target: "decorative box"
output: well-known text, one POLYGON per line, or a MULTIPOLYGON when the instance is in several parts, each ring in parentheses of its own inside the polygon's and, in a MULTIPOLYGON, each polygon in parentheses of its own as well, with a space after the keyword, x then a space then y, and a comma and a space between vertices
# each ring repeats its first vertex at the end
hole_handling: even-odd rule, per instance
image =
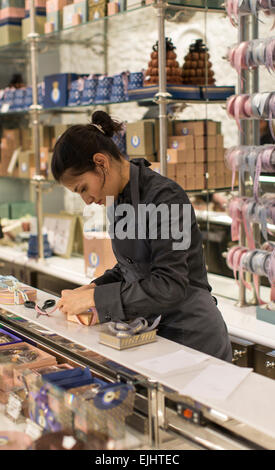
POLYGON ((77 78, 79 79, 75 80, 71 83, 71 87, 69 92, 68 105, 69 106, 78 106, 81 104, 81 100, 84 87, 84 78, 77 78))
POLYGON ((91 7, 89 5, 89 13, 88 20, 91 21, 96 20, 100 18, 102 18, 106 16, 106 12, 107 8, 106 7, 106 3, 103 2, 99 4, 99 5, 91 7))
POLYGON ((99 74, 95 74, 93 75, 89 75, 86 79, 84 76, 84 85, 83 92, 81 98, 81 104, 84 105, 89 105, 93 103, 96 93, 96 92, 98 81, 99 74))
POLYGON ((22 342, 22 339, 21 339, 14 335, 8 332, 4 329, 0 329, 0 351, 2 346, 6 346, 6 345, 18 343, 22 342))
POLYGON ((74 15, 79 14, 81 18, 81 23, 83 23, 87 22, 88 18, 88 5, 87 0, 83 0, 85 1, 75 3, 74 6, 74 15))
MULTIPOLYGON (((14 108, 14 102, 16 89, 14 88, 6 88, 4 91, 3 97, 2 100, 2 104, 6 104, 8 110, 13 110, 14 108)), ((0 36, 1 34, 1 26, 0 28, 0 36)))
POLYGON ((17 284, 19 285, 15 288, 15 292, 12 292, 7 289, 3 288, 0 288, 0 303, 6 305, 22 304, 24 303, 24 299, 22 293, 23 292, 28 298, 28 300, 32 301, 36 301, 36 298, 37 294, 36 290, 30 287, 27 287, 21 284, 17 284))
POLYGON ((70 3, 71 3, 70 0, 47 0, 46 5, 46 7, 47 17, 49 13, 55 12, 62 11, 63 8, 70 3))
POLYGON ((132 90, 140 88, 143 88, 144 73, 142 72, 135 72, 129 74, 128 83, 128 90, 132 90))
POLYGON ((128 93, 127 89, 128 85, 128 72, 123 72, 123 73, 116 75, 113 76, 113 80, 112 85, 110 97, 110 102, 119 102, 128 101, 128 93))
POLYGON ((127 153, 129 156, 140 155, 152 155, 154 152, 154 144, 153 127, 153 123, 148 121, 143 120, 132 123, 126 123, 126 131, 127 153))
POLYGON ((157 330, 150 331, 124 338, 120 338, 111 332, 108 328, 104 326, 99 335, 99 342, 104 345, 109 346, 115 349, 121 350, 126 349, 137 346, 150 343, 156 341, 156 334, 157 330))
MULTIPOLYGON (((48 23, 52 23, 53 25, 53 31, 58 31, 62 29, 63 25, 63 12, 61 11, 49 11, 51 12, 47 12, 47 16, 46 18, 47 24, 46 22, 45 27, 48 23)), ((46 31, 46 27, 45 29, 45 33, 49 32, 53 32, 51 31, 46 31)))
POLYGON ((8 7, 6 8, 2 8, 0 11, 0 19, 13 18, 21 19, 25 17, 25 9, 24 7, 20 8, 16 7, 8 7))
POLYGON ((113 77, 109 77, 103 75, 98 78, 98 83, 95 96, 94 103, 108 103, 110 100, 111 91, 112 87, 113 77))
POLYGON ((44 108, 63 107, 67 106, 68 100, 69 90, 71 86, 71 82, 78 79, 78 75, 73 73, 62 73, 58 74, 50 75, 44 78, 45 86, 44 108))
POLYGON ((15 90, 14 96, 14 100, 13 109, 15 110, 19 110, 24 109, 24 103, 26 91, 26 90, 25 86, 24 88, 20 88, 15 90))
POLYGON ((114 15, 120 11, 120 6, 119 2, 112 1, 107 4, 107 10, 108 16, 114 15))
POLYGON ((122 155, 126 156, 126 131, 124 130, 120 132, 115 134, 114 135, 112 138, 113 141, 117 146, 122 155))
POLYGON ((133 410, 135 394, 135 388, 131 385, 120 383, 106 384, 97 388, 91 386, 87 387, 83 392, 76 394, 74 389, 66 393, 66 398, 67 402, 74 413, 74 428, 78 435, 85 438, 85 435, 95 431, 103 433, 114 439, 119 439, 123 437, 125 432, 125 421, 126 417, 132 414, 133 410))
POLYGON ((14 385, 14 369, 29 369, 42 367, 56 364, 56 358, 45 352, 27 343, 22 342, 20 343, 0 347, 0 390, 5 391, 13 390, 14 385))
POLYGON ((70 4, 63 7, 63 29, 68 28, 73 26, 73 16, 75 12, 75 4, 70 4))

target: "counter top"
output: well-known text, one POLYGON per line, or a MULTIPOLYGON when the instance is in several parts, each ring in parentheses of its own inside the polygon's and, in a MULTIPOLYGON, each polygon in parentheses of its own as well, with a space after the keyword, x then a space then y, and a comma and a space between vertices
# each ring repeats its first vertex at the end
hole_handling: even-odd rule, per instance
MULTIPOLYGON (((99 332, 103 325, 88 327, 68 322, 62 313, 57 311, 50 317, 42 316, 37 319, 34 311, 26 309, 23 305, 0 305, 5 310, 28 320, 49 331, 54 332, 89 349, 94 352, 99 354, 164 385, 180 393, 184 386, 209 365, 221 365, 227 373, 229 367, 232 373, 237 370, 238 366, 229 364, 158 336, 156 342, 122 351, 115 350, 99 343, 99 332), (172 371, 164 375, 151 372, 137 364, 143 360, 157 358, 161 355, 169 354, 178 351, 185 351, 198 356, 204 356, 205 360, 199 364, 187 369, 172 371)), ((275 406, 274 402, 275 388, 275 381, 251 372, 226 400, 220 401, 212 399, 203 400, 203 404, 229 417, 237 420, 275 439, 275 406)), ((43 302, 50 295, 38 290, 38 302, 43 302)))
MULTIPOLYGON (((218 299, 218 306, 223 316, 228 328, 228 333, 275 349, 275 326, 271 324, 256 319, 256 308, 252 306, 240 308, 236 306, 238 295, 238 286, 235 280, 227 277, 208 273, 208 280, 213 289, 212 292, 218 299)), ((17 264, 27 266, 44 273, 81 285, 90 283, 92 279, 85 276, 84 271, 84 259, 81 257, 74 257, 67 259, 56 256, 49 258, 42 262, 35 261, 27 258, 25 254, 13 248, 5 247, 0 247, 0 259, 16 263, 17 264)), ((264 301, 268 302, 270 297, 270 288, 261 286, 261 296, 264 301)), ((252 294, 248 293, 248 297, 252 294)))

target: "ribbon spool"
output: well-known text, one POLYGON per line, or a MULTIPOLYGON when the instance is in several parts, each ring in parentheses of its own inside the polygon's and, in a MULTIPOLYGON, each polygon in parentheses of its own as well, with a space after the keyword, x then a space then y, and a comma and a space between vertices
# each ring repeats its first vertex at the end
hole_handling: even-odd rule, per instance
POLYGON ((109 322, 108 327, 112 333, 114 333, 117 337, 122 338, 128 337, 153 330, 157 327, 161 319, 161 314, 154 321, 149 328, 146 318, 140 317, 129 323, 121 322, 109 322))

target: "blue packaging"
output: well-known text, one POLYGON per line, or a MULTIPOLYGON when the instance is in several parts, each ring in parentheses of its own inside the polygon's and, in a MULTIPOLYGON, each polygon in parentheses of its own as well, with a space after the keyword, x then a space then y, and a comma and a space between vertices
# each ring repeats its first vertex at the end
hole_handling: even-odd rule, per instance
POLYGON ((16 89, 14 96, 14 104, 13 109, 16 110, 20 110, 24 109, 24 101, 26 90, 26 88, 18 88, 20 89, 16 89))
POLYGON ((78 106, 81 104, 81 100, 84 87, 84 78, 81 78, 81 77, 76 80, 72 81, 68 99, 68 106, 78 106))
POLYGON ((128 90, 130 90, 138 88, 142 88, 143 86, 144 75, 143 72, 135 72, 129 74, 128 86, 128 90))
POLYGON ((47 108, 62 107, 66 107, 68 103, 69 91, 71 87, 72 82, 78 79, 79 75, 72 73, 60 73, 58 74, 51 75, 44 77, 45 87, 44 107, 47 108))
POLYGON ((94 103, 108 103, 110 100, 111 93, 112 87, 113 77, 105 76, 103 75, 98 78, 98 82, 94 103))
POLYGON ((84 105, 88 105, 92 104, 95 98, 98 81, 99 74, 93 74, 84 79, 84 85, 83 92, 81 98, 81 104, 84 105))

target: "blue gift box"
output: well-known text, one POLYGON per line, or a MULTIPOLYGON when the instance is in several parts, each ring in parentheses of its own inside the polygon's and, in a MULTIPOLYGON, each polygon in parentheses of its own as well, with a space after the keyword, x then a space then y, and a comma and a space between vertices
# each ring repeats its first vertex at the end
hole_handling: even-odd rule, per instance
POLYGON ((110 102, 119 102, 128 101, 128 79, 129 73, 127 72, 123 72, 120 74, 114 75, 112 85, 110 97, 110 102))
POLYGON ((12 110, 14 110, 14 102, 16 89, 14 88, 6 88, 4 91, 2 102, 2 104, 8 104, 9 106, 9 111, 12 110))
POLYGON ((67 106, 68 102, 69 91, 71 87, 71 83, 77 79, 78 79, 78 75, 73 73, 61 73, 57 74, 51 75, 44 77, 45 87, 44 107, 46 108, 63 107, 67 106))
POLYGON ((95 98, 98 81, 99 74, 94 74, 92 75, 87 76, 89 77, 84 78, 84 86, 81 98, 81 104, 84 105, 88 105, 92 104, 95 98))
POLYGON ((71 89, 70 87, 68 102, 68 106, 79 106, 81 103, 82 95, 84 87, 84 78, 79 77, 76 81, 75 79, 71 84, 71 89))
POLYGON ((26 88, 18 88, 20 89, 16 89, 14 97, 14 104, 13 109, 15 110, 19 110, 24 109, 24 101, 26 90, 26 88))
POLYGON ((135 89, 138 88, 142 88, 143 86, 144 75, 143 72, 135 72, 129 74, 128 89, 129 90, 135 89))
POLYGON ((111 93, 112 87, 113 77, 105 76, 100 76, 98 79, 98 83, 95 96, 94 103, 108 103, 110 100, 111 93))

